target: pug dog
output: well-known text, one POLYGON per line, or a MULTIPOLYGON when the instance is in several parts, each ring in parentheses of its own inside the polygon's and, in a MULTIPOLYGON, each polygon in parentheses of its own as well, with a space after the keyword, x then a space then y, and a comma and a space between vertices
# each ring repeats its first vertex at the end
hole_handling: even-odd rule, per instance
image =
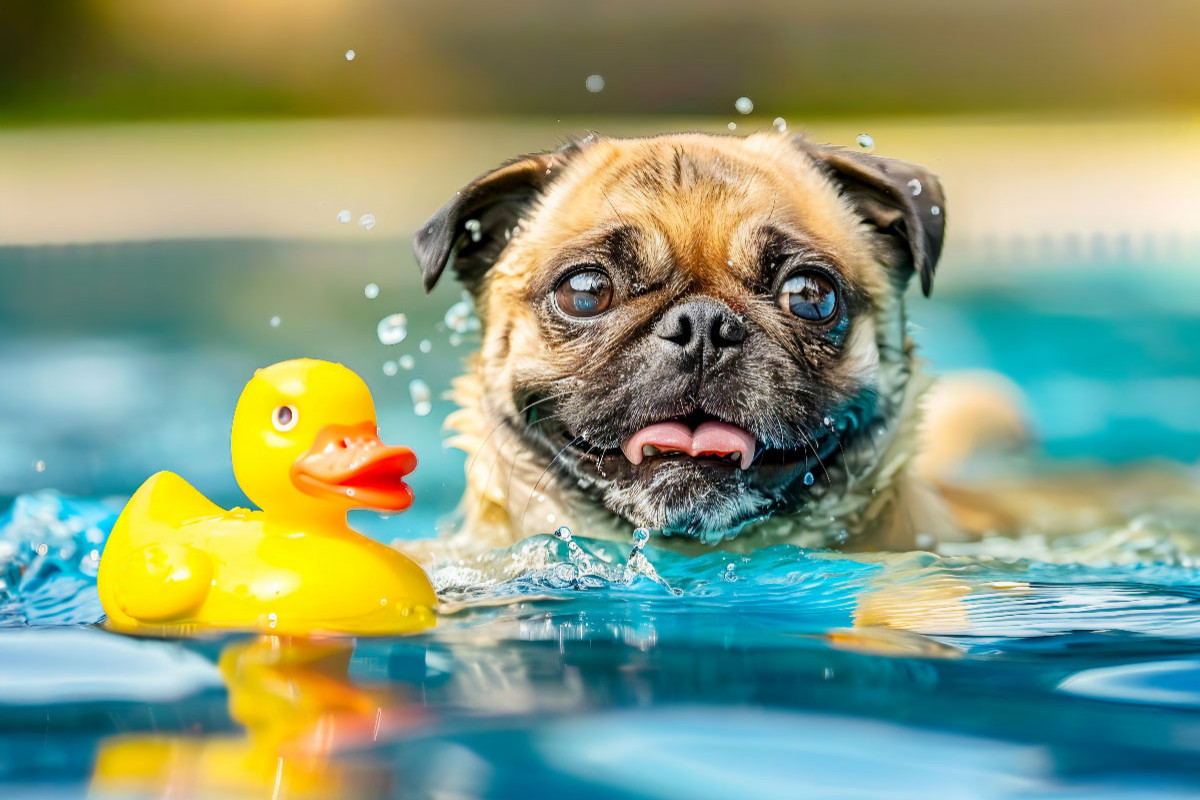
POLYGON ((924 538, 952 535, 956 527, 937 494, 910 469, 918 438, 923 378, 906 328, 904 291, 914 275, 928 296, 943 244, 947 210, 938 177, 916 165, 772 132, 743 137, 688 133, 627 140, 590 135, 549 153, 519 157, 466 185, 418 230, 413 244, 425 288, 431 290, 449 267, 471 294, 482 324, 482 345, 453 389, 459 408, 448 420, 453 444, 467 451, 467 483, 460 524, 443 546, 461 551, 504 545, 564 526, 580 536, 626 540, 643 528, 660 544, 682 550, 747 550, 779 543, 847 550, 910 549, 924 538))

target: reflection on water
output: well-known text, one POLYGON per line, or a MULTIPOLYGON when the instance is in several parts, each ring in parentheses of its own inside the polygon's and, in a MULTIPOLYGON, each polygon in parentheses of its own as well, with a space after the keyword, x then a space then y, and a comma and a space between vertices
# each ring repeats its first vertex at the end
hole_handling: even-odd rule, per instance
POLYGON ((382 765, 333 755, 362 749, 415 724, 419 716, 406 705, 395 687, 368 688, 354 684, 348 676, 353 640, 316 640, 264 637, 252 640, 226 643, 217 665, 226 687, 230 716, 246 733, 217 736, 128 735, 105 738, 98 746, 90 790, 100 796, 273 797, 382 797, 391 795, 389 778, 382 765))

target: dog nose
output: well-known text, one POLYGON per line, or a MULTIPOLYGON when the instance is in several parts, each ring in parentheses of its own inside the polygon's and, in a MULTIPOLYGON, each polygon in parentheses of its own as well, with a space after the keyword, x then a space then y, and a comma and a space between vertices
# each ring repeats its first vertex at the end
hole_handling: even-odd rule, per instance
POLYGON ((746 337, 745 325, 728 306, 713 299, 701 298, 682 303, 670 309, 656 325, 655 332, 657 336, 682 348, 685 355, 704 357, 706 350, 711 350, 712 357, 720 356, 723 352, 739 347, 746 337))

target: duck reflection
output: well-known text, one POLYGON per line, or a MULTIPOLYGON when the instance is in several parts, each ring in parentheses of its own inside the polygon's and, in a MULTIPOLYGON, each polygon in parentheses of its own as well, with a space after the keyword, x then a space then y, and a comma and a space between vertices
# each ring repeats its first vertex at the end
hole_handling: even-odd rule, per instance
POLYGON ((355 755, 379 740, 420 724, 422 716, 397 689, 365 687, 351 681, 348 674, 354 640, 321 640, 270 636, 227 644, 217 664, 227 687, 230 717, 245 728, 245 734, 213 737, 161 736, 117 736, 101 742, 92 777, 91 796, 197 798, 216 797, 375 798, 392 794, 388 769, 367 757, 355 755))

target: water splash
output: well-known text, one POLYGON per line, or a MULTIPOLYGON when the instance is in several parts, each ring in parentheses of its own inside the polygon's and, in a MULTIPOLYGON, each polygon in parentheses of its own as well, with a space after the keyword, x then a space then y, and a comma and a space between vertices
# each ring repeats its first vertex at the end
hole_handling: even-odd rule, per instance
POLYGON ((108 503, 69 499, 50 491, 18 497, 9 511, 0 517, 0 627, 33 624, 91 624, 102 618, 103 614, 94 586, 100 551, 116 518, 116 509, 108 503))
MULTIPOLYGON (((513 620, 547 619, 546 597, 569 601, 598 619, 607 614, 619 625, 633 602, 646 613, 639 630, 686 629, 699 614, 735 637, 775 638, 804 630, 822 631, 861 624, 899 628, 931 636, 957 647, 1021 647, 1023 639, 1077 632, 1200 639, 1200 551, 1195 520, 1143 517, 1122 526, 1055 540, 1033 537, 940 545, 941 552, 848 555, 810 551, 784 544, 737 556, 717 551, 691 555, 653 547, 650 530, 637 529, 630 545, 581 537, 566 527, 501 548, 431 564, 430 576, 444 601, 465 604, 454 616, 465 624, 501 604, 513 620)), ((104 541, 115 519, 116 506, 95 501, 72 500, 48 492, 19 498, 0 522, 0 625, 94 623, 102 614, 95 591, 95 574, 104 541)), ((430 402, 420 391, 413 401, 430 402)))

